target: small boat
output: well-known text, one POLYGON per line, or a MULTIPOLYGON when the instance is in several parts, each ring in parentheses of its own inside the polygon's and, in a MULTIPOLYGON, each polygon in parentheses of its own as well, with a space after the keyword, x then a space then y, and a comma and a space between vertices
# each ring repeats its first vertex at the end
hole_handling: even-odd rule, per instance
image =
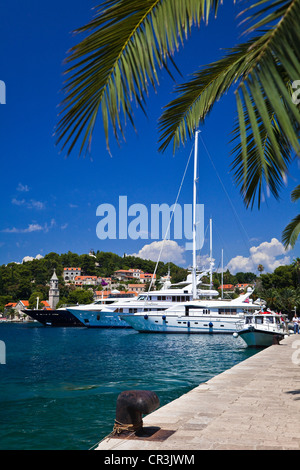
POLYGON ((277 313, 266 311, 267 312, 262 311, 250 315, 246 315, 242 321, 237 322, 236 328, 235 337, 241 337, 249 347, 267 347, 273 344, 278 344, 287 334, 285 323, 282 318, 282 316, 277 313))

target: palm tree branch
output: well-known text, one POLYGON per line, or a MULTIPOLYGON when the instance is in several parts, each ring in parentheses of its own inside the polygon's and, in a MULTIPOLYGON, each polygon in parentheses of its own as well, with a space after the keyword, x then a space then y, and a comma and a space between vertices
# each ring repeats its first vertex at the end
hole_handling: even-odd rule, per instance
POLYGON ((69 66, 65 73, 69 76, 64 86, 66 96, 62 102, 61 117, 56 130, 57 143, 63 142, 63 148, 73 140, 74 145, 82 132, 81 119, 86 106, 95 101, 87 124, 89 132, 84 134, 83 145, 88 136, 90 140, 95 118, 101 106, 106 140, 108 146, 108 123, 111 122, 115 136, 118 141, 118 130, 122 135, 127 116, 133 125, 134 119, 130 102, 134 99, 145 112, 145 99, 148 93, 149 83, 154 87, 158 82, 157 67, 168 69, 167 61, 174 63, 172 56, 183 40, 191 31, 192 24, 200 24, 201 17, 207 17, 211 10, 217 11, 219 0, 150 0, 108 0, 102 4, 95 17, 89 24, 77 30, 78 33, 88 33, 87 37, 71 49, 70 54, 66 61, 69 66), (81 129, 80 133, 76 135, 77 129, 81 129))
POLYGON ((293 249, 300 232, 300 214, 299 214, 286 226, 283 232, 282 237, 282 242, 285 248, 287 249, 290 244, 293 249))

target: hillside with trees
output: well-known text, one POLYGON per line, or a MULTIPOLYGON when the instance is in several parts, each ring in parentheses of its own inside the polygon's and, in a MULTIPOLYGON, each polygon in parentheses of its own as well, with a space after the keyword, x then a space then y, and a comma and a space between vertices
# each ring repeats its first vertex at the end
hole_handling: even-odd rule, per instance
MULTIPOLYGON (((153 273, 155 269, 156 263, 150 260, 146 260, 132 256, 126 256, 122 257, 114 253, 97 251, 93 256, 86 254, 80 255, 70 252, 63 254, 59 254, 52 252, 48 254, 43 258, 24 262, 22 264, 12 263, 0 266, 0 311, 3 311, 5 305, 10 302, 16 302, 21 299, 26 300, 30 299, 30 303, 34 305, 37 296, 42 300, 48 300, 49 282, 55 268, 59 281, 60 298, 65 300, 69 303, 87 303, 92 301, 92 292, 83 292, 82 289, 76 289, 74 285, 65 285, 63 278, 63 272, 65 267, 80 267, 82 271, 82 275, 88 275, 102 277, 111 277, 116 270, 123 269, 139 269, 149 273, 153 273)), ((169 268, 172 278, 172 282, 180 282, 186 278, 188 271, 172 263, 167 263, 159 262, 157 268, 156 274, 158 279, 162 276, 166 275, 169 268)))
MULTIPOLYGON (((146 260, 132 256, 126 256, 122 257, 114 253, 98 251, 91 256, 87 254, 78 255, 69 251, 68 253, 60 254, 52 252, 48 254, 43 258, 24 262, 22 264, 12 263, 0 266, 0 312, 4 310, 4 305, 10 302, 16 302, 20 300, 29 300, 31 306, 35 306, 37 295, 42 300, 48 300, 49 282, 55 268, 59 281, 60 303, 90 303, 93 299, 93 292, 87 288, 79 289, 71 284, 65 284, 63 278, 64 267, 80 267, 83 275, 95 275, 99 277, 111 277, 116 270, 123 269, 139 269, 149 273, 153 273, 156 265, 154 261, 146 260)), ((234 285, 248 283, 255 284, 254 299, 260 298, 266 301, 268 307, 276 311, 280 311, 291 316, 295 308, 300 314, 300 258, 296 258, 291 265, 278 266, 273 273, 261 274, 257 277, 253 272, 239 272, 233 275, 227 269, 223 274, 223 283, 234 285)), ((166 275, 169 269, 172 279, 172 283, 176 283, 186 279, 188 270, 171 263, 158 262, 157 271, 157 279, 166 275)), ((221 273, 213 273, 213 287, 218 290, 221 285, 221 273)), ((203 279, 204 283, 209 284, 209 277, 203 279)), ((239 292, 235 289, 233 296, 237 296, 239 292)), ((100 285, 97 289, 101 289, 100 285)))

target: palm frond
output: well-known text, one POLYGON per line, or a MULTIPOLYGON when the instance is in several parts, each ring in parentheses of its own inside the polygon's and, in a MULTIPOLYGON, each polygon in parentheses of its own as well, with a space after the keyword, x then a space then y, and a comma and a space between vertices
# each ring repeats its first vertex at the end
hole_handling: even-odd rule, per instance
POLYGON ((236 96, 238 115, 238 125, 233 133, 240 143, 234 148, 237 153, 233 166, 236 172, 234 177, 240 186, 246 205, 252 204, 257 194, 260 205, 263 186, 277 197, 281 185, 286 175, 287 167, 293 152, 300 155, 299 133, 300 129, 300 112, 291 97, 292 83, 300 77, 300 29, 298 25, 300 14, 300 0, 278 1, 262 0, 246 9, 251 13, 247 20, 255 23, 246 31, 257 34, 251 40, 233 49, 222 59, 208 66, 193 76, 191 80, 177 88, 178 97, 167 106, 160 120, 161 144, 160 149, 165 150, 172 140, 174 150, 191 136, 198 124, 204 120, 214 105, 229 88, 236 84, 236 96))
POLYGON ((295 202, 300 199, 300 185, 299 185, 292 191, 291 196, 292 203, 293 202, 295 202))
POLYGON ((231 86, 239 80, 241 76, 247 73, 248 68, 251 67, 250 60, 254 58, 257 52, 254 46, 255 40, 253 39, 248 42, 231 49, 224 58, 214 63, 208 65, 203 69, 193 75, 190 81, 177 87, 174 92, 179 96, 166 106, 164 111, 159 121, 159 126, 161 135, 160 140, 161 143, 160 150, 164 151, 173 139, 174 150, 186 141, 187 137, 191 137, 194 131, 198 126, 207 117, 213 106, 231 86))
MULTIPOLYGON (((234 159, 231 165, 231 169, 234 173, 234 179, 237 186, 240 187, 241 194, 247 207, 253 206, 257 196, 258 208, 262 201, 271 193, 277 200, 279 197, 279 191, 283 184, 291 161, 291 145, 277 120, 273 109, 270 102, 264 94, 262 89, 259 90, 260 95, 258 98, 257 91, 251 86, 252 95, 246 98, 247 102, 243 105, 239 94, 237 94, 238 104, 238 119, 233 134, 232 142, 238 141, 232 152, 234 159), (259 114, 254 100, 259 103, 263 112, 259 114)), ((243 90, 245 96, 246 91, 243 90)))
POLYGON ((284 246, 287 250, 290 244, 292 248, 294 247, 300 233, 300 214, 299 214, 287 225, 283 232, 282 237, 282 242, 284 246))
POLYGON ((67 59, 68 68, 66 72, 68 76, 64 88, 66 96, 62 103, 61 116, 56 130, 57 144, 62 144, 62 150, 67 146, 69 154, 77 142, 81 139, 80 153, 90 145, 97 116, 101 111, 107 146, 109 145, 109 124, 111 124, 117 141, 123 134, 127 118, 134 126, 134 116, 132 106, 132 100, 145 111, 145 102, 150 84, 154 88, 158 83, 158 71, 162 68, 168 68, 168 62, 172 61, 172 56, 184 39, 190 34, 191 28, 194 24, 199 25, 202 17, 206 19, 212 10, 216 15, 219 0, 105 0, 98 8, 95 18, 87 25, 76 31, 88 35, 79 44, 72 48, 67 59))

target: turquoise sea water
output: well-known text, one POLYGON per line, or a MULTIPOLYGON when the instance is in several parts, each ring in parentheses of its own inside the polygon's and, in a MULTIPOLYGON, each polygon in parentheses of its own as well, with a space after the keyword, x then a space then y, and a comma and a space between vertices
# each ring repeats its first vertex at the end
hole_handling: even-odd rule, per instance
POLYGON ((236 339, 229 335, 184 335, 142 334, 130 329, 122 330, 74 328, 47 328, 36 323, 20 324, 0 324, 0 339, 6 344, 6 364, 0 364, 0 450, 87 450, 111 432, 114 421, 117 396, 124 390, 137 389, 153 390, 159 397, 161 406, 173 400, 216 375, 254 354, 255 350, 247 349, 241 339, 236 339))

